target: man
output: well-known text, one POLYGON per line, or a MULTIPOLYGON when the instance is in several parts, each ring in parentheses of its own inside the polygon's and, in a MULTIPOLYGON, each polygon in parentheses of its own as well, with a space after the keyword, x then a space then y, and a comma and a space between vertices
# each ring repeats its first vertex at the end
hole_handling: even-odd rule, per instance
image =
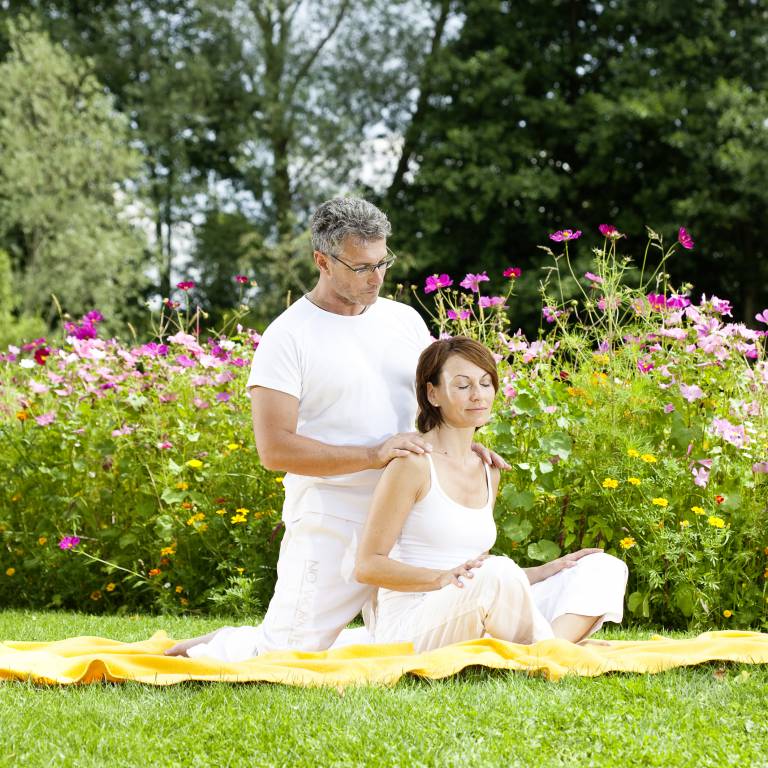
MULTIPOLYGON (((174 646, 168 654, 209 655, 232 661, 277 649, 327 650, 342 630, 372 596, 372 588, 353 579, 357 544, 377 480, 390 459, 431 450, 431 446, 412 428, 416 417, 415 372, 419 355, 432 339, 419 313, 406 305, 379 297, 385 274, 395 259, 385 244, 391 230, 387 216, 372 204, 356 197, 325 201, 314 214, 311 224, 314 261, 320 271, 316 287, 286 310, 267 328, 255 353, 248 383, 258 455, 264 467, 285 472, 284 533, 277 569, 278 581, 263 623, 258 627, 229 628, 174 646)), ((476 445, 484 459, 506 467, 502 459, 476 445)))

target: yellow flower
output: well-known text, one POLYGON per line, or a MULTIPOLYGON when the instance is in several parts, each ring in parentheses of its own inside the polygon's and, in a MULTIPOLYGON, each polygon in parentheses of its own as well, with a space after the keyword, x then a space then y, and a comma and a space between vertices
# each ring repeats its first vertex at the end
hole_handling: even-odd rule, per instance
POLYGON ((626 481, 633 485, 637 486, 641 484, 641 479, 640 479, 636 477, 629 477, 626 481))
POLYGON ((101 591, 99 590, 94 590, 90 595, 90 599, 94 601, 97 601, 101 599, 102 595, 101 591))
POLYGON ((236 570, 237 570, 239 574, 243 574, 245 570, 243 567, 237 567, 236 570))
POLYGON ((722 518, 715 516, 709 516, 707 521, 709 525, 718 528, 722 528, 725 526, 725 522, 722 518))
POLYGON ((182 490, 187 490, 189 486, 190 485, 186 482, 182 481, 176 483, 176 488, 182 490))
POLYGON ((192 469, 195 470, 199 469, 203 467, 203 462, 197 459, 191 459, 186 462, 186 465, 192 469))
POLYGON ((631 548, 636 545, 636 541, 631 537, 625 537, 618 542, 621 548, 626 550, 631 548))
POLYGON ((668 506, 668 502, 669 501, 664 498, 659 497, 651 499, 651 503, 654 505, 662 507, 666 507, 668 506))
POLYGON ((47 537, 41 535, 38 539, 38 543, 40 546, 44 546, 47 542, 47 537))
POLYGON ((763 574, 763 578, 767 580, 768 580, 768 568, 767 566, 763 574))
POLYGON ((160 555, 163 556, 167 556, 174 555, 175 553, 175 549, 171 546, 167 547, 165 547, 160 550, 160 555))
POLYGON ((111 582, 107 584, 105 588, 107 592, 111 592, 115 590, 116 586, 116 584, 111 582))
POLYGON ((691 509, 696 515, 705 515, 706 513, 704 509, 699 506, 692 506, 691 509))
POLYGON ((653 463, 657 462, 657 459, 651 454, 644 454, 640 456, 641 460, 647 463, 653 463))
POLYGON ((239 444, 235 443, 230 443, 226 446, 229 451, 234 451, 238 450, 241 446, 239 444))
POLYGON ((180 601, 181 605, 186 606, 189 604, 189 600, 187 598, 183 597, 179 599, 181 600, 180 601))
POLYGON ((179 585, 178 584, 175 588, 175 592, 178 594, 182 593, 183 591, 183 587, 179 585))
POLYGON ((640 455, 639 451, 633 448, 629 448, 627 452, 628 456, 634 458, 639 457, 640 455))
POLYGON ((15 575, 16 571, 16 569, 12 567, 8 567, 5 572, 6 576, 11 577, 15 575))
POLYGON ((593 353, 593 360, 597 363, 601 365, 607 365, 609 362, 609 355, 602 353, 593 353))
POLYGON ((245 523, 246 519, 245 515, 240 514, 236 514, 231 518, 231 522, 236 524, 239 523, 245 523))
POLYGON ((245 508, 238 508, 235 510, 236 514, 244 516, 248 514, 249 513, 249 509, 245 508))
POLYGON ((684 520, 680 521, 680 527, 682 528, 686 528, 690 526, 690 522, 687 520, 684 520))
POLYGON ((730 610, 727 609, 723 611, 723 616, 726 618, 730 618, 733 614, 734 613, 730 610))
POLYGON ((284 476, 279 476, 275 478, 275 482, 278 483, 283 483, 284 479, 284 476))
POLYGON ((22 497, 22 495, 21 494, 17 492, 11 497, 11 501, 14 502, 15 502, 19 501, 22 497))
POLYGON ((602 483, 602 488, 607 488, 614 489, 618 487, 618 480, 611 478, 605 478, 602 483))
POLYGON ((228 513, 226 509, 219 509, 215 511, 215 514, 222 516, 228 513))
POLYGON ((199 512, 190 517, 186 522, 187 526, 192 526, 201 521, 205 519, 205 513, 199 512))

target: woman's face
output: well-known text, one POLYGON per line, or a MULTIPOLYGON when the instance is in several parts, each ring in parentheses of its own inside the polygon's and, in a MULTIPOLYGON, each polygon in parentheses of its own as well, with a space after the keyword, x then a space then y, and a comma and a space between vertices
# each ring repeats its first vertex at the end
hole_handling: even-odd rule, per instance
POLYGON ((427 383, 427 392, 430 402, 440 408, 444 424, 455 427, 480 427, 489 421, 495 392, 491 375, 483 369, 460 355, 454 354, 447 358, 440 374, 438 386, 427 383))

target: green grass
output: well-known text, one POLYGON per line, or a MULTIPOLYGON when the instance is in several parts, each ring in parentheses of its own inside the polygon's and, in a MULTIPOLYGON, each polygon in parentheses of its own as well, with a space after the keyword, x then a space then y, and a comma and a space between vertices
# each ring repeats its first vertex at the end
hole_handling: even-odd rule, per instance
MULTIPOLYGON (((449 680, 434 682, 406 678, 393 688, 304 689, 264 684, 237 685, 193 683, 161 688, 137 684, 46 687, 23 683, 0 683, 0 766, 364 766, 745 766, 768 766, 768 666, 709 665, 646 676, 613 674, 597 678, 568 678, 556 683, 519 674, 473 669, 449 680)), ((50 640, 92 633, 128 641, 142 639, 161 627, 177 638, 210 630, 221 620, 139 616, 98 617, 66 613, 8 611, 0 614, 0 639, 50 640)), ((607 637, 626 639, 650 636, 640 631, 612 631, 607 637)))

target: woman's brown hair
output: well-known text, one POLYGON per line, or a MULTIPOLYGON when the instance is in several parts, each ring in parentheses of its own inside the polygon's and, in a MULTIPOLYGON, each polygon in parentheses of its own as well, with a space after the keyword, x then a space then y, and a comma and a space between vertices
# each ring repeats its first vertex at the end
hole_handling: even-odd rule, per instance
POLYGON ((429 402, 427 391, 427 383, 438 386, 441 372, 446 361, 451 355, 456 354, 475 364, 491 376, 494 390, 498 392, 499 380, 495 361, 491 353, 485 346, 474 340, 463 336, 457 336, 452 338, 435 341, 422 352, 418 362, 416 374, 416 394, 419 407, 416 426, 419 432, 424 433, 441 424, 443 420, 440 409, 429 402))

